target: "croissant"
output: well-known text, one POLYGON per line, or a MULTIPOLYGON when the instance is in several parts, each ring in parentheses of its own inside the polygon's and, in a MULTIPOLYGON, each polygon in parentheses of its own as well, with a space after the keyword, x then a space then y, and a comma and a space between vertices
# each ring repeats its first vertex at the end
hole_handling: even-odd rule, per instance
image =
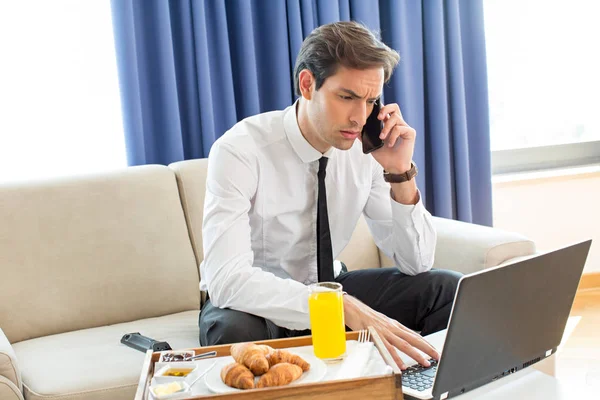
POLYGON ((257 345, 257 347, 261 349, 266 357, 268 355, 275 351, 275 349, 267 345, 257 345))
POLYGON ((290 363, 298 366, 305 372, 310 369, 310 364, 303 359, 299 356, 288 351, 284 350, 275 350, 271 353, 266 355, 266 358, 268 362, 270 367, 282 363, 290 363))
POLYGON ((231 387, 241 389, 252 389, 255 387, 254 382, 254 376, 248 368, 241 364, 235 362, 225 366, 221 371, 221 378, 225 384, 231 387))
POLYGON ((253 343, 236 343, 230 347, 230 352, 235 361, 246 366, 254 375, 259 376, 263 374, 269 370, 269 364, 265 356, 265 352, 267 349, 262 348, 253 343))
POLYGON ((256 386, 258 388, 278 386, 283 386, 288 384, 299 378, 302 374, 302 368, 296 365, 288 363, 280 363, 270 368, 268 372, 261 376, 256 386))

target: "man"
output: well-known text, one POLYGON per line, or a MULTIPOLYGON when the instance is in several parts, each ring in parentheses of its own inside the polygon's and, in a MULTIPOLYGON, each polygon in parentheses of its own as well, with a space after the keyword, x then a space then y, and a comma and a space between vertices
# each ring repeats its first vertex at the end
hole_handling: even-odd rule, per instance
POLYGON ((318 27, 305 39, 296 62, 294 80, 299 100, 286 110, 261 114, 242 120, 215 142, 209 156, 203 232, 205 258, 201 265, 202 288, 210 296, 199 315, 200 343, 204 345, 270 339, 308 334, 310 326, 308 311, 308 285, 319 280, 335 280, 343 285, 345 322, 349 329, 358 330, 371 326, 375 328, 401 368, 406 368, 392 347, 397 348, 427 367, 430 363, 417 349, 436 359, 440 356, 414 329, 425 335, 446 328, 460 274, 432 269, 436 238, 430 215, 424 208, 415 181, 412 160, 416 133, 403 119, 398 104, 383 105, 378 117, 385 124, 380 136, 386 145, 370 154, 363 155, 360 132, 399 60, 399 56, 362 25, 352 22, 340 22, 318 27), (361 213, 365 216, 377 246, 395 261, 396 268, 374 268, 335 274, 332 261, 348 243, 361 213), (324 180, 324 187, 319 191, 319 179, 324 180))

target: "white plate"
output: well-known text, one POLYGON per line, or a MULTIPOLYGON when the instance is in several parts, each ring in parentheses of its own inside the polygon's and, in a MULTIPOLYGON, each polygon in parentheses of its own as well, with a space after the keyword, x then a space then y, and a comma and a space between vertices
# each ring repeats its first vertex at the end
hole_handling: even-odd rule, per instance
MULTIPOLYGON (((327 367, 325 363, 312 354, 312 348, 308 349, 291 349, 286 349, 286 350, 298 355, 310 364, 310 369, 306 372, 298 379, 287 386, 293 385, 318 382, 324 377, 327 371, 327 367)), ((227 386, 222 380, 220 376, 221 371, 224 366, 235 361, 232 356, 218 358, 215 367, 210 370, 205 377, 205 383, 209 390, 214 393, 220 393, 239 392, 243 390, 227 386)), ((259 377, 255 377, 255 383, 258 382, 259 377)))

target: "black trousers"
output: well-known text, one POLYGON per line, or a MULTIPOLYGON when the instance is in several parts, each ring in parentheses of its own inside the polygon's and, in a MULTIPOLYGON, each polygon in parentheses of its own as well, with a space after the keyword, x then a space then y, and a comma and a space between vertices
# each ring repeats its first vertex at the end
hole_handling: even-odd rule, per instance
MULTIPOLYGON (((335 282, 342 283, 344 291, 358 299, 373 309, 382 313, 411 329, 420 331, 423 336, 446 328, 449 318, 454 297, 461 274, 457 272, 446 270, 434 270, 414 276, 402 274, 397 268, 376 268, 340 273, 335 282)), ((296 331, 277 326, 273 322, 254 315, 230 309, 223 309, 213 306, 209 299, 203 307, 199 315, 200 341, 201 346, 282 338, 306 335, 310 334, 310 330, 296 331)))

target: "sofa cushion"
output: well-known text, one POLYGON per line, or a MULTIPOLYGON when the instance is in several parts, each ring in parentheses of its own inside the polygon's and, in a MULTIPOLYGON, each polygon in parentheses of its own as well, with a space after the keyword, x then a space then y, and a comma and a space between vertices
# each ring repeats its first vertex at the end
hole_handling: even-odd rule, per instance
POLYGON ((25 182, 0 185, 0 275, 0 294, 0 326, 11 343, 47 335, 165 315, 200 307, 199 276, 179 197, 175 174, 167 166, 149 165, 90 175, 55 179, 42 182, 25 182))
POLYGON ((12 344, 20 364, 25 395, 25 399, 49 399, 56 400, 73 398, 95 400, 130 400, 134 398, 145 354, 120 343, 121 338, 125 333, 139 332, 143 335, 161 341, 166 341, 175 349, 199 347, 198 309, 166 316, 42 337, 12 344))
POLYGON ((378 249, 372 237, 366 221, 362 215, 361 215, 350 240, 344 249, 337 258, 345 264, 350 271, 354 270, 374 268, 380 268, 380 263, 378 249))

